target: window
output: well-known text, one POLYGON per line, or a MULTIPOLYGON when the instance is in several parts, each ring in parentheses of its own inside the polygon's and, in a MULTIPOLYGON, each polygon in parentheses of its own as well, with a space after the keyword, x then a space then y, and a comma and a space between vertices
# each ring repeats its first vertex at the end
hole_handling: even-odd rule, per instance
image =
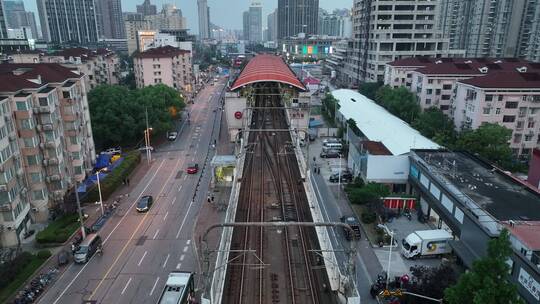
POLYGON ((38 164, 39 160, 37 155, 28 155, 30 156, 26 156, 26 158, 28 166, 33 166, 38 164))
POLYGON ((44 97, 40 97, 39 99, 38 97, 39 105, 42 106, 49 106, 48 98, 44 97))
POLYGON ((451 106, 447 105, 441 105, 440 108, 442 111, 446 111, 450 109, 448 108, 451 106))
POLYGON ((3 162, 10 158, 12 154, 11 150, 9 146, 8 146, 0 152, 1 160, 3 162))
POLYGON ((71 155, 73 160, 79 160, 81 159, 80 154, 80 152, 72 152, 71 155))
POLYGON ((500 108, 496 108, 496 114, 500 114, 501 113, 501 109, 500 108))
POLYGON ((54 141, 55 139, 55 135, 53 131, 46 131, 45 134, 46 141, 54 141))
POLYGON ((23 138, 24 147, 29 148, 33 148, 37 146, 37 144, 34 137, 29 137, 31 138, 23 138))
POLYGON ((82 166, 78 166, 74 167, 74 170, 76 175, 79 175, 83 174, 83 170, 82 166))
POLYGON ((17 101, 16 103, 16 107, 18 111, 27 111, 28 109, 28 105, 26 101, 17 101))
POLYGON ((433 89, 427 89, 426 92, 426 94, 431 95, 433 93, 433 89))
POLYGON ((516 128, 516 129, 520 130, 518 129, 523 129, 524 122, 522 121, 517 121, 516 128))
POLYGON ((486 102, 490 102, 493 101, 493 95, 485 95, 485 100, 486 102))
POLYGON ((503 122, 506 123, 511 123, 515 121, 515 116, 512 116, 507 115, 503 116, 503 122))
POLYGON ((528 142, 532 140, 532 135, 530 134, 526 134, 524 137, 524 141, 528 142))
POLYGON ((452 96, 448 95, 442 95, 441 98, 443 100, 450 100, 450 97, 452 96))
POLYGON ((75 145, 79 144, 78 143, 77 137, 75 136, 70 136, 69 139, 70 140, 70 144, 75 145))
POLYGON ((2 139, 6 137, 8 133, 7 128, 6 126, 2 126, 0 129, 0 139, 2 139))
POLYGON ((38 183, 42 182, 42 177, 41 173, 37 172, 31 172, 30 174, 30 178, 32 183, 38 183))
POLYGON ((428 105, 432 104, 431 103, 431 98, 430 100, 429 98, 425 100, 425 104, 428 105))
POLYGON ((487 107, 483 108, 483 114, 487 115, 491 114, 490 113, 491 108, 487 107))
POLYGON ((441 93, 441 89, 437 89, 436 88, 435 95, 440 95, 441 93))
POLYGON ((26 130, 33 129, 34 125, 32 119, 23 119, 19 121, 22 123, 21 124, 21 128, 26 130))
POLYGON ((36 190, 32 191, 32 199, 35 200, 44 200, 44 196, 43 189, 39 190, 36 190))
POLYGON ((530 128, 534 128, 535 124, 535 122, 533 121, 529 121, 528 124, 528 126, 526 127, 530 128))
POLYGON ((433 83, 433 79, 428 79, 428 83, 431 84, 433 83))
POLYGON ((444 84, 443 86, 443 90, 451 90, 452 89, 452 85, 450 84, 444 84))
POLYGON ((507 102, 506 101, 505 108, 510 109, 514 109, 518 107, 518 102, 509 102, 511 101, 507 102))
POLYGON ((498 95, 498 101, 502 101, 503 99, 503 95, 498 95))

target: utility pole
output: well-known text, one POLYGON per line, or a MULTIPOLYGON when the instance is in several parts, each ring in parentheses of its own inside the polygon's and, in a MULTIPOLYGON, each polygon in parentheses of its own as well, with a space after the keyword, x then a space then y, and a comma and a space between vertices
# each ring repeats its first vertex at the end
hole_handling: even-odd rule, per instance
POLYGON ((151 162, 150 139, 149 131, 150 132, 148 117, 148 114, 147 107, 145 107, 145 116, 146 124, 145 137, 146 147, 147 161, 149 166, 151 162))
POLYGON ((75 194, 78 211, 79 217, 79 219, 81 226, 82 239, 85 239, 86 237, 86 233, 85 229, 83 216, 81 208, 80 200, 79 199, 77 182, 75 179, 75 194))

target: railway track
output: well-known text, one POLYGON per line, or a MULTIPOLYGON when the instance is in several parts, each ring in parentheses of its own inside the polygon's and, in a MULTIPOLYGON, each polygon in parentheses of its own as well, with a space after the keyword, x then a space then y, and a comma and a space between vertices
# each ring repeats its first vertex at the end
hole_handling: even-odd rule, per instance
MULTIPOLYGON (((283 228, 269 228, 255 227, 235 228, 233 235, 223 299, 223 303, 267 303, 271 304, 284 303, 334 303, 333 296, 326 292, 327 278, 320 261, 311 250, 319 248, 314 228, 292 226, 283 228)), ((257 131, 250 132, 247 152, 236 218, 236 222, 295 221, 312 221, 296 160, 291 144, 290 135, 286 132, 257 131)), ((287 128, 284 109, 261 109, 253 114, 252 129, 282 129, 287 128)), ((272 96, 258 95, 255 101, 255 107, 274 107, 281 106, 281 101, 275 89, 266 89, 272 96)))

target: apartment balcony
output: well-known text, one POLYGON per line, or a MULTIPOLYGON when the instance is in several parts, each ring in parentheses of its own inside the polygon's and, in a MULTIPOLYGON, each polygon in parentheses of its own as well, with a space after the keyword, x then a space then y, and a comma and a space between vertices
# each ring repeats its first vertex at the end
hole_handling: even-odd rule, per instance
POLYGON ((59 162, 58 158, 48 158, 43 160, 43 165, 46 166, 56 166, 60 163, 59 162))

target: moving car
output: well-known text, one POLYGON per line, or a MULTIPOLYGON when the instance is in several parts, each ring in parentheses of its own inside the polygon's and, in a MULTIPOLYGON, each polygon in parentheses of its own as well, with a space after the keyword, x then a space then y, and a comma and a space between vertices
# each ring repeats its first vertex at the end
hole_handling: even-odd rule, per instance
POLYGON ((349 225, 352 229, 354 231, 354 235, 351 235, 351 231, 345 228, 343 228, 344 233, 347 240, 350 241, 354 239, 357 240, 361 239, 361 233, 360 224, 357 218, 351 215, 349 216, 345 216, 341 217, 341 222, 342 222, 349 225))
POLYGON ((190 174, 196 174, 198 171, 199 167, 197 163, 193 163, 189 165, 187 169, 187 173, 190 174))
POLYGON ((86 236, 86 237, 77 248, 74 254, 74 259, 75 263, 79 263, 83 264, 87 262, 96 252, 102 248, 102 240, 98 234, 93 233, 86 236))
POLYGON ((149 210, 153 203, 153 197, 151 196, 145 196, 141 197, 137 204, 136 209, 139 212, 145 212, 149 210))
POLYGON ((120 147, 114 147, 112 148, 107 149, 103 151, 102 152, 102 153, 107 154, 116 155, 120 155, 121 153, 122 152, 120 147))
POLYGON ((334 150, 331 150, 327 151, 323 151, 320 153, 320 157, 323 158, 337 158, 341 155, 340 154, 338 151, 334 150))
MULTIPOLYGON (((342 171, 341 174, 341 182, 343 183, 347 183, 352 181, 353 180, 353 176, 351 172, 347 171, 342 171)), ((329 179, 330 182, 340 182, 340 173, 335 173, 331 175, 329 179)))
POLYGON ((171 132, 167 132, 167 139, 170 141, 175 141, 177 137, 178 133, 179 132, 173 131, 169 131, 171 132))

